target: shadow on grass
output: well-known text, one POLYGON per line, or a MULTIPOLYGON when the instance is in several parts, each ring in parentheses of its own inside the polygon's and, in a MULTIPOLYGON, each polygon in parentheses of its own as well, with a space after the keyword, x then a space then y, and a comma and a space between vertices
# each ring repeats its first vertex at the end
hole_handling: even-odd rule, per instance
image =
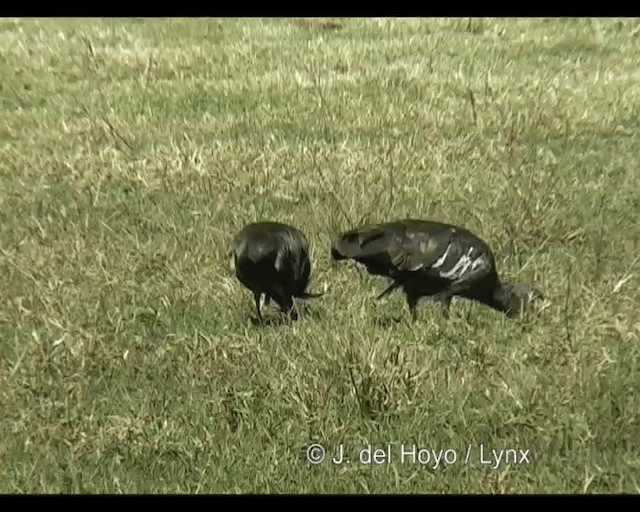
POLYGON ((373 322, 377 327, 386 328, 402 323, 408 320, 402 316, 390 316, 386 315, 384 316, 378 316, 374 318, 373 322))
POLYGON ((282 314, 272 317, 263 317, 262 321, 254 316, 250 318, 251 324, 256 327, 274 327, 286 325, 290 325, 297 320, 282 314))
POLYGON ((268 314, 262 313, 262 323, 256 316, 252 316, 250 320, 253 326, 260 327, 270 327, 289 326, 297 322, 307 319, 319 320, 323 318, 322 313, 315 308, 311 308, 308 304, 303 303, 294 305, 294 311, 291 315, 281 312, 277 312, 274 314, 268 314))

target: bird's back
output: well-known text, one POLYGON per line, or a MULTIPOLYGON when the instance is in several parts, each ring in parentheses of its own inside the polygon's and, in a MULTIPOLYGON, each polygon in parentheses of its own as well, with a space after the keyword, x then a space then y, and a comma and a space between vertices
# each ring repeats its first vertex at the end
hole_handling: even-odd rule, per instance
POLYGON ((352 259, 364 265, 370 274, 386 276, 392 279, 392 283, 378 298, 382 298, 396 289, 403 288, 414 321, 416 317, 416 304, 420 297, 429 296, 443 303, 446 311, 452 298, 456 295, 482 303, 513 317, 526 307, 529 301, 528 294, 540 299, 542 294, 528 285, 518 285, 502 284, 498 275, 493 254, 489 246, 480 238, 465 228, 450 224, 427 220, 405 219, 386 223, 365 225, 339 235, 334 241, 331 251, 333 260, 352 259))
POLYGON ((416 273, 429 278, 429 286, 436 288, 445 287, 450 283, 464 278, 468 273, 482 267, 493 269, 493 256, 489 247, 485 242, 465 228, 445 223, 427 220, 405 219, 387 223, 366 225, 342 234, 335 240, 332 250, 333 259, 353 259, 365 265, 370 273, 410 281, 416 273))
POLYGON ((238 278, 251 288, 263 287, 269 281, 277 281, 287 288, 293 294, 306 287, 310 273, 310 264, 308 256, 308 243, 303 233, 295 227, 276 222, 259 222, 247 225, 240 231, 231 244, 230 251, 238 278))

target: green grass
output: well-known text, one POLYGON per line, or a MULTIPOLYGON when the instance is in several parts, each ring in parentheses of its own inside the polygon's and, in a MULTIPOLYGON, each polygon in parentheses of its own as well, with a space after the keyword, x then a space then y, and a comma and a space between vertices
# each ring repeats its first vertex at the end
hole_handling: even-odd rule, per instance
POLYGON ((0 24, 0 468, 0 492, 11 493, 267 493, 636 493, 640 491, 640 318, 638 314, 640 255, 640 88, 637 56, 640 51, 640 22, 635 19, 464 19, 118 19, 4 19, 0 24), (419 322, 412 326, 402 295, 375 302, 385 285, 349 264, 329 265, 330 238, 358 222, 387 220, 409 215, 464 224, 492 244, 504 279, 535 282, 548 299, 541 314, 518 322, 470 302, 454 302, 449 322, 428 302, 419 305, 419 322), (312 244, 312 291, 328 289, 294 325, 253 327, 253 300, 231 273, 224 253, 235 231, 258 218, 291 222, 306 232, 312 244), (457 452, 455 464, 421 465, 399 460, 400 444, 457 452), (489 467, 478 459, 480 447, 529 451, 531 463, 489 467), (309 465, 303 446, 322 443, 330 453, 342 443, 352 463, 309 465), (392 443, 392 463, 368 466, 357 461, 357 450, 369 443, 378 449, 392 443))

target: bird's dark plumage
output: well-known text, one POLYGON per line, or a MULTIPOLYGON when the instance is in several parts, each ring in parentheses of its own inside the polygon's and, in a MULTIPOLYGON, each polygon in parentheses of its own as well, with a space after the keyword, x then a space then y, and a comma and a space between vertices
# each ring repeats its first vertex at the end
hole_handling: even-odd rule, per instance
POLYGON ((416 320, 416 305, 422 296, 441 301, 447 315, 452 296, 458 296, 482 303, 511 317, 518 316, 532 298, 542 299, 539 291, 525 284, 502 284, 499 278, 491 249, 485 242, 466 229, 449 224, 425 220, 405 219, 387 223, 365 225, 339 235, 332 244, 331 255, 333 260, 351 259, 363 265, 371 275, 383 276, 391 279, 393 283, 377 298, 382 298, 398 288, 403 289, 413 319, 416 320))
POLYGON ((282 310, 293 318, 297 316, 293 307, 293 297, 305 299, 322 296, 322 293, 311 293, 307 292, 311 270, 308 241, 303 233, 295 227, 276 222, 257 222, 245 226, 235 237, 231 244, 228 255, 231 259, 231 265, 241 283, 252 292, 254 296, 258 320, 262 322, 260 307, 260 299, 263 294, 267 304, 272 298, 282 310))

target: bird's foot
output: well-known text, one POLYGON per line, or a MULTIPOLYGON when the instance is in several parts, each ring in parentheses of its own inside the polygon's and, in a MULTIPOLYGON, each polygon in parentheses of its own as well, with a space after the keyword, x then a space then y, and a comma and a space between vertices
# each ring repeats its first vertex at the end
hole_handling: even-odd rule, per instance
POLYGON ((255 326, 264 326, 265 324, 265 322, 263 318, 261 317, 251 317, 250 319, 251 323, 255 326))

